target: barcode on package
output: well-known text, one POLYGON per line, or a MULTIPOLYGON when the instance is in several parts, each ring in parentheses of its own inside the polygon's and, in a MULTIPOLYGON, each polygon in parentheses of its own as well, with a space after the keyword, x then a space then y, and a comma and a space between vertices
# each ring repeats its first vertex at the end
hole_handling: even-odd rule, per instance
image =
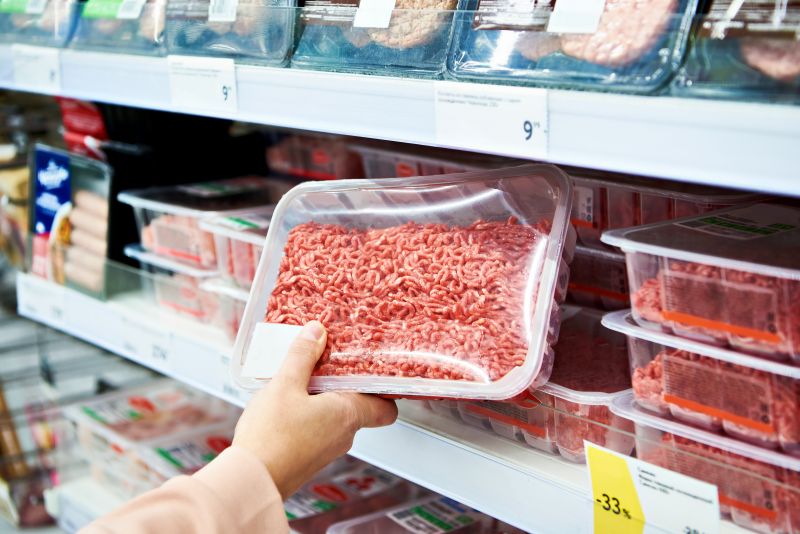
POLYGON ((135 20, 140 17, 146 0, 124 0, 120 3, 116 18, 118 19, 135 20))
POLYGON ((44 12, 48 2, 48 0, 29 0, 25 8, 25 13, 32 15, 39 15, 44 12))
POLYGON ((236 16, 238 4, 238 0, 210 0, 208 18, 209 22, 233 22, 236 20, 236 16))

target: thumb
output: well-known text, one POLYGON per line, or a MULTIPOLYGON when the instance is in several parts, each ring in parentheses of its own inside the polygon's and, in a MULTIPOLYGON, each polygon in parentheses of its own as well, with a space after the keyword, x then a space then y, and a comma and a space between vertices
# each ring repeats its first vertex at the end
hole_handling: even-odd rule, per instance
POLYGON ((307 389, 311 374, 319 358, 324 350, 327 338, 327 333, 323 325, 317 321, 311 321, 305 325, 292 343, 280 368, 273 379, 295 384, 305 389, 307 389))

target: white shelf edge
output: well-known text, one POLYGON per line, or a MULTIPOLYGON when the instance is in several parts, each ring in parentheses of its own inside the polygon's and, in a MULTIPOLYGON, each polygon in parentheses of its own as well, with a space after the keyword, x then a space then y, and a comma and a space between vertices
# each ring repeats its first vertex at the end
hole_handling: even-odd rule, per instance
MULTIPOLYGON (((800 106, 775 105, 665 97, 646 97, 575 91, 551 90, 548 94, 550 123, 548 160, 552 162, 800 197, 796 182, 796 170, 800 164, 800 106)), ((435 81, 237 65, 238 111, 232 112, 181 110, 170 103, 169 78, 166 58, 67 50, 61 52, 61 92, 63 96, 162 110, 187 112, 264 124, 454 148, 466 148, 437 137, 435 119, 435 81)), ((11 48, 0 44, 0 88, 15 89, 11 48)), ((499 155, 530 159, 523 153, 510 151, 499 155)))

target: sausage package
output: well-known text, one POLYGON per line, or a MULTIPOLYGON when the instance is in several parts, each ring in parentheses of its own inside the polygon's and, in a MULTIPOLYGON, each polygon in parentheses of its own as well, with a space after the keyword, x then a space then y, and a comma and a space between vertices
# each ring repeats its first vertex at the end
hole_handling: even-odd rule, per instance
POLYGON ((572 195, 568 178, 553 166, 531 165, 514 168, 452 175, 398 179, 310 182, 297 186, 282 198, 275 210, 232 359, 233 373, 244 387, 256 388, 278 368, 290 341, 303 323, 319 319, 328 329, 327 347, 318 364, 310 385, 311 391, 348 390, 398 395, 499 399, 511 398, 531 386, 545 383, 553 361, 546 357, 557 336, 559 319, 556 301, 565 297, 568 273, 565 259, 571 259, 575 239, 567 220, 572 195))
POLYGON ((638 93, 652 92, 667 84, 679 67, 685 52, 692 20, 697 4, 696 0, 584 0, 580 2, 516 2, 509 0, 467 0, 456 16, 454 40, 448 60, 448 73, 459 79, 522 83, 545 86, 638 93))
POLYGON ((166 37, 168 54, 211 56, 231 58, 238 62, 271 66, 284 66, 288 61, 293 44, 296 9, 294 0, 239 0, 235 2, 212 0, 173 0, 168 2, 166 14, 166 37))
POLYGON ((641 325, 718 346, 729 346, 736 350, 778 360, 787 358, 800 363, 800 260, 797 253, 800 248, 800 209, 787 205, 760 203, 712 212, 698 217, 607 232, 602 235, 604 243, 620 247, 625 252, 630 285, 633 319, 641 325))
POLYGON ((642 460, 715 485, 718 489, 721 515, 732 520, 737 525, 759 532, 792 533, 800 531, 800 459, 769 450, 709 431, 695 428, 648 413, 637 407, 632 394, 615 399, 611 410, 616 414, 634 421, 635 427, 637 457, 642 460))
POLYGON ((786 453, 800 455, 800 368, 698 343, 666 333, 654 331, 637 325, 626 310, 605 316, 602 323, 608 328, 627 335, 628 339, 634 397, 637 404, 646 410, 712 431, 722 431, 730 436, 768 448, 780 448, 786 453))
POLYGON ((0 5, 0 42, 7 43, 21 43, 33 45, 55 47, 62 47, 66 46, 73 34, 82 3, 75 0, 1 0, 0 5))
POLYGON ((444 72, 453 24, 453 17, 459 0, 398 0, 386 9, 358 0, 307 0, 300 12, 298 43, 292 58, 292 66, 309 69, 428 78, 440 77, 444 72))
POLYGON ((160 56, 166 53, 164 38, 166 0, 125 1, 121 0, 87 0, 81 12, 73 39, 69 45, 74 48, 111 52, 160 56))
MULTIPOLYGON (((602 312, 588 308, 565 307, 562 311, 562 325, 558 343, 554 346, 555 362, 549 382, 542 387, 510 402, 458 402, 458 409, 462 419, 468 422, 491 430, 504 437, 523 441, 536 449, 559 454, 568 460, 579 463, 585 463, 584 439, 624 454, 629 454, 633 451, 632 423, 611 413, 609 406, 615 397, 628 393, 631 385, 625 336, 601 327, 602 312)), ((440 401, 430 401, 432 406, 440 401)))
POLYGON ((759 99, 791 103, 800 100, 800 4, 783 0, 712 0, 707 11, 700 17, 688 57, 673 85, 674 92, 683 95, 746 99, 759 99))

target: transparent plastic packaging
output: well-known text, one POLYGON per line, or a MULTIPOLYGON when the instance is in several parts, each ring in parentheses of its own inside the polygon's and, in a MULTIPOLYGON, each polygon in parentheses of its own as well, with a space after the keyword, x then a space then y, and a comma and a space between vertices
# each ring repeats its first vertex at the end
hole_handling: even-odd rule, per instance
POLYGON ((363 169, 359 155, 350 149, 349 143, 343 138, 337 136, 296 134, 287 136, 267 149, 266 155, 269 168, 271 172, 304 179, 323 180, 358 178, 364 177, 363 169))
POLYGON ((259 211, 230 217, 218 217, 201 221, 199 228, 214 235, 215 247, 219 273, 225 280, 242 288, 249 289, 252 284, 257 266, 262 252, 274 205, 259 211))
POLYGON ((636 407, 632 394, 616 399, 612 406, 614 413, 634 421, 635 426, 637 455, 640 459, 718 486, 721 515, 730 518, 735 524, 758 532, 793 533, 800 529, 800 459, 765 449, 708 431, 695 428, 650 414, 636 407))
MULTIPOLYGON (((697 4, 695 0, 653 0, 646 2, 627 0, 606 0, 602 13, 574 13, 560 10, 558 3, 520 3, 479 0, 467 0, 456 15, 454 40, 448 60, 448 73, 459 79, 464 79, 634 93, 651 93, 668 83, 681 64, 686 49, 690 27, 697 4)), ((591 11, 597 3, 586 4, 591 11)))
POLYGON ((7 43, 20 43, 43 46, 56 47, 65 47, 71 38, 83 3, 73 0, 5 0, 0 5, 0 42, 7 43))
POLYGON ((271 66, 287 65, 293 44, 296 9, 294 0, 241 0, 234 2, 203 0, 169 0, 166 12, 166 40, 168 53, 175 54, 209 56, 232 58, 238 62, 271 66))
POLYGON ((673 92, 683 95, 719 98, 755 99, 792 103, 800 102, 800 5, 779 0, 733 2, 729 0, 712 0, 708 12, 699 17, 689 54, 673 85, 673 92))
POLYGON ((286 187, 282 182, 254 176, 250 176, 219 181, 127 191, 118 194, 118 200, 133 207, 140 233, 141 244, 147 250, 164 257, 179 260, 189 265, 205 268, 217 268, 217 261, 214 235, 199 228, 200 218, 240 215, 251 212, 255 208, 276 204, 286 187))
POLYGON ((419 534, 425 532, 446 532, 456 534, 525 534, 522 531, 444 496, 436 495, 410 502, 385 510, 378 511, 364 516, 334 524, 327 530, 327 534, 419 534))
POLYGON ((773 359, 790 359, 800 363, 800 270, 796 259, 800 244, 800 209, 789 206, 763 203, 718 211, 704 216, 603 233, 603 242, 621 247, 625 253, 629 277, 633 317, 640 325, 673 333, 679 336, 773 359))
POLYGON ((213 295, 217 297, 216 318, 216 324, 226 335, 231 342, 234 341, 240 328, 245 308, 249 295, 248 291, 242 289, 231 285, 223 280, 213 278, 200 283, 200 289, 205 292, 213 295))
POLYGON ((632 423, 612 414, 609 407, 615 397, 628 393, 631 385, 625 336, 601 327, 602 312, 588 308, 574 308, 564 307, 559 342, 554 346, 555 362, 549 383, 524 398, 504 403, 496 402, 458 403, 460 414, 465 421, 483 426, 502 436, 512 439, 522 438, 527 444, 537 449, 553 453, 557 452, 566 459, 579 463, 585 463, 584 439, 624 454, 629 454, 633 451, 632 428, 632 423))
POLYGON ((572 195, 567 177, 553 166, 532 165, 509 169, 420 178, 303 183, 284 196, 276 208, 232 360, 234 374, 243 386, 254 388, 270 376, 262 370, 276 363, 260 350, 251 351, 255 339, 277 329, 275 323, 298 325, 317 318, 328 328, 328 346, 309 384, 312 391, 344 389, 386 394, 489 399, 510 399, 531 385, 542 385, 549 375, 548 347, 557 337, 559 319, 555 300, 563 256, 570 257, 575 241, 566 220, 572 195), (499 298, 505 303, 501 309, 492 304, 499 298))
POLYGON ((577 246, 573 260, 570 266, 570 275, 568 289, 568 300, 581 305, 610 310, 616 310, 628 307, 630 303, 630 299, 625 258, 623 254, 607 250, 603 250, 582 246, 577 246))
POLYGON ((769 448, 780 448, 789 454, 800 455, 800 368, 756 358, 728 350, 712 347, 638 326, 626 310, 605 316, 603 320, 605 326, 628 336, 630 360, 634 396, 638 405, 660 415, 670 415, 680 421, 713 431, 721 430, 735 438, 769 448))
POLYGON ((339 0, 308 0, 300 12, 298 43, 292 59, 292 66, 308 69, 426 78, 440 77, 445 71, 448 47, 452 33, 453 16, 459 0, 398 0, 394 5, 387 27, 358 27, 354 22, 359 1, 339 0))
POLYGON ((601 235, 604 231, 659 222, 701 214, 718 209, 760 200, 764 196, 692 184, 683 184, 630 176, 597 173, 581 170, 579 174, 572 173, 574 197, 571 221, 577 231, 580 244, 596 248, 602 248, 601 235))
POLYGON ((81 13, 71 44, 72 48, 95 50, 111 52, 160 56, 166 53, 164 38, 166 0, 149 0, 143 3, 131 2, 116 2, 112 0, 88 0, 81 13))

